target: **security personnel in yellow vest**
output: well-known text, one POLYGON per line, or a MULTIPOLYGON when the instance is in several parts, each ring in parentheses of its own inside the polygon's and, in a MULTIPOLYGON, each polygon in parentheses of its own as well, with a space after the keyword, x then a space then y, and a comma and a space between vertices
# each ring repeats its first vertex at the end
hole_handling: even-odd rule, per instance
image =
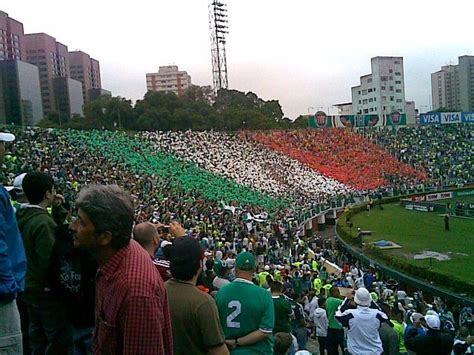
POLYGON ((313 281, 313 287, 316 293, 317 294, 319 295, 321 291, 322 286, 322 282, 320 278, 318 277, 316 277, 313 281))

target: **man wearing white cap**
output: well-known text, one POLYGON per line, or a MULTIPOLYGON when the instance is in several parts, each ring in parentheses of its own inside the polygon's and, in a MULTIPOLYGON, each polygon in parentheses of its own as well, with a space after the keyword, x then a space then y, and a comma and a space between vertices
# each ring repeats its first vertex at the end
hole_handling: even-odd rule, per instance
POLYGON ((13 207, 15 211, 20 207, 22 203, 28 203, 26 196, 23 191, 22 185, 23 179, 26 175, 26 173, 23 173, 15 177, 13 184, 13 186, 5 186, 6 190, 10 193, 10 195, 12 202, 11 201, 13 207))
POLYGON ((343 326, 348 328, 347 343, 349 353, 354 354, 382 354, 383 350, 382 343, 379 334, 379 329, 383 321, 388 323, 388 318, 386 314, 375 308, 370 308, 372 301, 371 295, 367 289, 363 288, 359 288, 356 292, 353 300, 346 298, 337 311, 335 317, 343 326), (357 308, 354 309, 354 301, 357 308))
POLYGON ((453 347, 454 339, 447 333, 442 333, 440 330, 441 326, 440 317, 436 314, 427 314, 424 318, 428 329, 426 335, 418 335, 417 332, 413 332, 406 334, 405 345, 407 349, 419 354, 450 354, 453 347))
MULTIPOLYGON (((23 352, 22 343, 22 337, 19 312, 16 302, 17 295, 24 290, 24 286, 26 270, 26 258, 24 248, 18 227, 14 211, 10 201, 10 197, 7 191, 0 182, 0 321, 0 349, 6 353, 16 353, 20 354, 23 352)), ((0 169, 2 168, 5 152, 4 142, 12 142, 16 137, 12 134, 0 132, 0 169)))

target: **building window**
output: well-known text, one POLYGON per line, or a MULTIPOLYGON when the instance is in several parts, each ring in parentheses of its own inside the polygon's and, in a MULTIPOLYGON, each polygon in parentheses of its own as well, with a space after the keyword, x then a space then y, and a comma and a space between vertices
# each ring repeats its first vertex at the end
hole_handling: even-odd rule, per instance
POLYGON ((400 64, 400 61, 396 60, 395 59, 394 64, 400 64))
POLYGON ((396 101, 397 103, 401 103, 402 101, 402 99, 397 99, 396 101))
POLYGON ((394 89, 393 85, 392 87, 391 85, 389 88, 389 91, 393 91, 394 89))
POLYGON ((403 82, 399 81, 395 81, 395 84, 401 84, 403 82))
POLYGON ((393 76, 389 76, 389 80, 393 80, 393 76))
POLYGON ((389 69, 389 73, 393 73, 393 69, 389 69))
POLYGON ((401 76, 401 72, 395 72, 395 76, 401 76))
POLYGON ((373 98, 369 98, 368 102, 373 102, 373 98))
POLYGON ((383 82, 388 80, 387 76, 381 76, 380 80, 383 82))
POLYGON ((386 87, 385 86, 381 86, 381 90, 386 90, 386 87))
POLYGON ((362 90, 362 95, 367 95, 367 90, 362 90))
POLYGON ((361 93, 360 89, 358 92, 359 96, 361 93))
POLYGON ((368 100, 366 99, 364 99, 363 102, 363 104, 367 104, 368 100))
POLYGON ((373 89, 371 88, 369 89, 368 90, 369 93, 373 92, 373 89))
POLYGON ((366 115, 368 113, 368 109, 364 109, 363 111, 366 115))
POLYGON ((368 80, 367 78, 367 83, 371 83, 372 81, 372 80, 370 77, 368 80))
POLYGON ((403 91, 400 89, 396 89, 396 93, 400 93, 403 91))
POLYGON ((394 97, 392 95, 390 98, 390 101, 394 101, 394 97))
POLYGON ((369 112, 373 112, 374 110, 375 109, 371 108, 370 107, 369 112))
POLYGON ((361 102, 363 101, 359 100, 359 104, 363 103, 361 102))

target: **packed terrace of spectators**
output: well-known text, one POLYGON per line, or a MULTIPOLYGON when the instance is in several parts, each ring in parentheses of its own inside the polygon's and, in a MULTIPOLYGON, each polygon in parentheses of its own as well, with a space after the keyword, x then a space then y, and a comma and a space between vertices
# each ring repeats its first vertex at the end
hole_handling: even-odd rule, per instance
MULTIPOLYGON (((444 133, 440 127, 409 128, 398 131, 366 132, 365 136, 351 131, 336 130, 242 133, 236 135, 208 132, 166 132, 127 134, 103 131, 15 130, 18 139, 9 146, 2 172, 4 185, 11 185, 19 174, 40 171, 52 177, 58 192, 65 196, 64 207, 75 213, 74 203, 85 186, 93 184, 117 184, 130 194, 134 202, 135 223, 150 221, 160 225, 180 222, 183 233, 161 233, 161 241, 152 252, 157 266, 165 268, 164 276, 180 279, 179 266, 185 256, 192 258, 193 239, 203 248, 202 274, 197 282, 201 291, 217 298, 217 328, 200 339, 173 336, 174 352, 213 345, 206 340, 216 341, 232 352, 239 347, 250 352, 256 349, 286 354, 307 350, 308 335, 318 339, 319 348, 334 354, 347 348, 354 354, 365 349, 371 353, 403 353, 408 350, 419 353, 426 341, 439 341, 438 348, 450 353, 455 336, 459 351, 467 351, 472 341, 472 308, 449 304, 442 300, 408 292, 404 286, 386 278, 373 268, 364 267, 344 253, 338 246, 319 237, 302 239, 296 236, 295 215, 298 209, 310 203, 346 194, 363 195, 372 189, 394 186, 408 188, 422 184, 442 186, 446 178, 465 183, 472 181, 473 126, 451 126, 444 133), (284 313, 271 302, 272 324, 265 327, 264 332, 274 333, 274 344, 265 336, 262 344, 252 342, 242 334, 233 332, 229 314, 222 308, 220 290, 250 269, 249 282, 288 302, 290 311, 284 313), (269 211, 268 220, 247 226, 242 211, 255 216, 269 211), (358 316, 365 311, 377 320, 377 327, 369 328, 358 316), (166 250, 167 245, 181 244, 180 238, 191 238, 177 256, 179 246, 166 250), (341 297, 339 289, 350 290, 341 297), (343 327, 351 329, 344 336, 343 327), (255 262, 255 269, 246 267, 255 262)), ((171 306, 169 326, 175 334, 182 334, 180 327, 194 325, 179 318, 176 310, 171 306)), ((69 297, 62 297, 69 307, 80 304, 80 293, 68 288, 69 297)), ((95 349, 99 354, 105 340, 95 340, 95 349)), ((132 349, 143 344, 126 343, 132 349)), ((216 319, 211 311, 205 320, 216 319)), ((83 309, 93 315, 94 308, 83 309)), ((59 267, 57 278, 64 276, 59 267)), ((176 296, 170 296, 170 305, 176 296)))

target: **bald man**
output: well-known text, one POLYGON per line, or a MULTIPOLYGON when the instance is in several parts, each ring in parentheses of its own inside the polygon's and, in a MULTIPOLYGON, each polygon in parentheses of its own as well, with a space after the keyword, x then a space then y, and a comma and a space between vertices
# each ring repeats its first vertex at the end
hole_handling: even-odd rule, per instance
POLYGON ((155 225, 149 222, 143 222, 145 223, 140 223, 136 225, 133 231, 133 236, 136 241, 148 252, 154 260, 156 252, 160 245, 160 239, 161 235, 158 231, 159 225, 155 225))
POLYGON ((153 224, 149 222, 145 222, 136 225, 133 231, 133 236, 136 241, 146 250, 152 259, 161 276, 164 281, 168 280, 171 276, 169 270, 169 260, 160 260, 155 257, 156 253, 160 246, 160 241, 162 233, 160 232, 164 225, 160 224, 153 224))

